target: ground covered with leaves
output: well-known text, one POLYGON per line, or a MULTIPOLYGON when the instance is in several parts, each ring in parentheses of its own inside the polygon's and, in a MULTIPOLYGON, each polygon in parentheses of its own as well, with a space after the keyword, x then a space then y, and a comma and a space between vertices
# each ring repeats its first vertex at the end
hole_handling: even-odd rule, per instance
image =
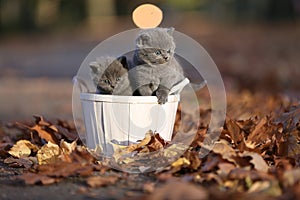
MULTIPOLYGON (((200 109, 201 118, 194 140, 187 151, 177 160, 158 172, 142 174, 131 174, 117 171, 91 156, 78 137, 73 122, 65 120, 47 120, 40 116, 35 115, 33 120, 7 123, 0 124, 0 147, 1 169, 0 173, 1 199, 12 199, 17 195, 14 191, 25 193, 23 198, 56 197, 63 199, 70 197, 77 199, 91 198, 98 199, 220 199, 300 199, 300 106, 299 101, 283 96, 268 95, 261 93, 254 94, 247 91, 228 94, 228 109, 226 121, 221 129, 221 135, 211 151, 203 157, 200 153, 201 148, 206 148, 202 142, 206 138, 211 111, 209 107, 200 109), (40 192, 29 192, 31 190, 40 192)), ((176 126, 189 120, 193 116, 185 115, 184 111, 178 110, 178 112, 184 119, 177 118, 176 126)), ((185 125, 187 130, 189 125, 185 125)))

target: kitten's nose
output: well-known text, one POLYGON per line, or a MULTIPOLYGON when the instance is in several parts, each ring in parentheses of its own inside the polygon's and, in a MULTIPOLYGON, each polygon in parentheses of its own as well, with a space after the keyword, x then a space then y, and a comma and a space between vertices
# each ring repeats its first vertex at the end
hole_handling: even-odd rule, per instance
POLYGON ((167 60, 170 58, 168 56, 164 56, 164 59, 167 60))

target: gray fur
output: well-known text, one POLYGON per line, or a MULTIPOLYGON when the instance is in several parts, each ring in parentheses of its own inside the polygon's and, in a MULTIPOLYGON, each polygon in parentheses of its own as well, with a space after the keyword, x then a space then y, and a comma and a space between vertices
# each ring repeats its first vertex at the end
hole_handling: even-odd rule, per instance
POLYGON ((164 104, 167 100, 168 95, 170 90, 172 86, 184 79, 183 75, 183 71, 181 67, 174 57, 175 43, 174 44, 173 34, 174 28, 155 28, 153 29, 147 29, 140 32, 136 40, 136 48, 133 60, 133 63, 135 67, 135 75, 134 88, 137 88, 138 94, 145 96, 156 95, 160 104, 164 104))
POLYGON ((96 62, 91 62, 90 65, 91 71, 90 73, 94 84, 97 89, 95 93, 103 94, 107 94, 120 95, 129 96, 133 94, 130 84, 128 76, 128 70, 127 61, 125 56, 122 56, 118 58, 108 57, 104 57, 98 58, 96 62))

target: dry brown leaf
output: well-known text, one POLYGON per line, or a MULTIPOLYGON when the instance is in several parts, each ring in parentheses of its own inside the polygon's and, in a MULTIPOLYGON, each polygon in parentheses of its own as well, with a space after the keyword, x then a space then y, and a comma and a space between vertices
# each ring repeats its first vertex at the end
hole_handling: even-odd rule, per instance
POLYGON ((31 131, 36 131, 38 133, 39 137, 47 141, 47 142, 51 142, 51 143, 55 144, 57 143, 57 139, 53 136, 54 135, 44 130, 43 127, 39 126, 41 125, 36 125, 30 128, 31 131))
POLYGON ((102 187, 115 184, 119 178, 116 176, 103 177, 99 176, 92 176, 94 177, 89 177, 86 181, 89 186, 93 188, 100 187, 102 187))
POLYGON ((46 145, 45 145, 38 151, 36 157, 37 155, 38 163, 41 165, 55 162, 56 161, 58 157, 61 153, 60 149, 58 145, 54 144, 49 141, 46 145))
POLYGON ((298 105, 294 107, 291 107, 289 111, 284 113, 275 120, 274 120, 276 124, 282 124, 285 132, 290 132, 296 128, 297 123, 299 123, 300 115, 300 105, 298 105))
POLYGON ((287 135, 286 143, 287 149, 287 156, 296 158, 299 157, 300 153, 300 131, 296 129, 287 135))
POLYGON ((227 177, 231 170, 235 169, 237 167, 233 164, 231 163, 227 163, 224 162, 220 163, 218 165, 219 171, 218 169, 218 174, 222 177, 227 177))
POLYGON ((37 168, 38 173, 44 175, 52 177, 57 177, 57 178, 73 176, 78 175, 84 176, 89 175, 91 175, 94 167, 92 164, 93 163, 85 164, 84 164, 76 162, 71 163, 67 162, 60 161, 56 161, 58 162, 42 165, 38 165, 37 168))
POLYGON ((268 172, 269 168, 269 167, 265 161, 260 154, 253 152, 244 151, 243 153, 241 153, 237 154, 242 157, 245 157, 249 156, 253 159, 249 160, 251 161, 249 162, 253 164, 255 169, 259 171, 266 172, 268 172))
POLYGON ((234 144, 238 145, 243 139, 243 136, 242 131, 238 124, 234 121, 230 119, 228 121, 227 119, 226 125, 231 138, 233 140, 234 144))
POLYGON ((143 191, 147 193, 152 193, 154 191, 155 187, 155 183, 151 182, 149 182, 144 184, 143 185, 143 191))
POLYGON ((32 184, 42 183, 43 185, 47 185, 57 182, 57 179, 49 177, 44 175, 31 173, 25 173, 23 174, 19 176, 18 175, 18 179, 25 181, 25 184, 27 184, 34 185, 32 184))
POLYGON ((153 200, 151 199, 160 200, 168 199, 171 200, 176 200, 185 199, 190 200, 194 199, 201 200, 208 199, 208 192, 200 186, 196 186, 192 184, 184 182, 169 182, 167 183, 161 187, 159 187, 153 191, 154 192, 145 199, 149 200, 153 200))
POLYGON ((300 169, 298 168, 299 169, 295 169, 289 170, 284 172, 283 177, 283 183, 285 187, 291 186, 300 181, 300 169))
POLYGON ((32 132, 37 132, 39 137, 42 139, 46 140, 48 142, 53 142, 51 143, 56 144, 58 143, 58 139, 55 135, 54 132, 57 132, 58 130, 55 126, 50 124, 50 123, 45 121, 42 116, 36 115, 33 117, 37 120, 35 120, 35 125, 31 127, 21 123, 17 123, 18 126, 24 127, 28 129, 32 132))
POLYGON ((36 159, 35 157, 31 157, 17 158, 18 159, 11 157, 4 159, 4 163, 8 164, 11 167, 23 167, 27 169, 31 168, 33 165, 37 163, 36 159))
POLYGON ((32 152, 34 152, 38 151, 38 147, 30 142, 31 141, 25 140, 20 140, 7 152, 11 155, 18 158, 25 157, 29 156, 32 152))
POLYGON ((147 147, 153 151, 155 151, 163 148, 166 144, 166 142, 159 136, 160 135, 156 133, 151 139, 151 140, 147 146, 147 147))
POLYGON ((232 147, 228 145, 227 141, 223 140, 215 142, 214 146, 212 150, 214 153, 218 154, 224 159, 234 163, 237 164, 236 159, 232 158, 236 156, 236 152, 235 151, 232 147))
POLYGON ((132 152, 137 150, 137 149, 145 147, 151 140, 152 135, 153 137, 153 133, 151 130, 147 132, 144 139, 138 143, 137 144, 133 144, 127 147, 126 149, 128 152, 132 152))
POLYGON ((74 122, 63 120, 58 120, 56 127, 58 129, 57 133, 58 132, 68 141, 75 141, 78 137, 77 131, 75 126, 74 122))
POLYGON ((269 119, 267 117, 263 117, 259 122, 255 127, 255 128, 249 135, 247 139, 247 142, 251 142, 257 144, 258 144, 270 138, 270 135, 267 134, 266 131, 268 128, 267 126, 268 122, 269 119))
POLYGON ((259 193, 268 195, 273 197, 277 197, 281 195, 282 193, 282 191, 278 183, 279 182, 273 181, 258 181, 254 183, 247 192, 250 193, 259 193))
MULTIPOLYGON (((155 133, 151 130, 150 130, 145 134, 145 138, 139 142, 140 143, 130 145, 127 147, 120 149, 123 151, 121 152, 126 152, 130 153, 131 152, 136 151, 139 153, 147 153, 156 151, 164 148, 168 143, 169 142, 164 141, 164 139, 160 137, 158 133, 155 133)), ((117 155, 114 157, 118 157, 117 155)))
POLYGON ((197 170, 200 166, 201 165, 201 161, 199 157, 199 153, 194 151, 186 151, 185 156, 190 162, 192 164, 190 165, 193 170, 197 170))
POLYGON ((201 168, 201 171, 204 172, 209 172, 213 170, 217 167, 220 162, 224 162, 223 161, 220 155, 214 154, 210 154, 208 155, 206 160, 201 168))

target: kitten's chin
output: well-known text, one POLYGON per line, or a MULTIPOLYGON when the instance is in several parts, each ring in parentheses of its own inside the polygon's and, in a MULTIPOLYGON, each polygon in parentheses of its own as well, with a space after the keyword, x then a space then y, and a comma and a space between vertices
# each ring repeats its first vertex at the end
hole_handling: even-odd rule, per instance
POLYGON ((160 60, 156 63, 159 64, 164 64, 168 62, 169 61, 162 60, 160 60))

